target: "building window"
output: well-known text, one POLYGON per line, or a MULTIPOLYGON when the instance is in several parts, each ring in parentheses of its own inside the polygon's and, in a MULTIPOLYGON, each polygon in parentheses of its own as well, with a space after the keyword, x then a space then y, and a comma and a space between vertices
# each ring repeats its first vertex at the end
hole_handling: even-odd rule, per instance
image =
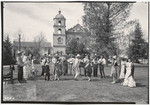
POLYGON ((58 21, 58 25, 61 25, 61 21, 58 21))
POLYGON ((61 34, 62 33, 61 29, 58 29, 58 34, 61 34))
POLYGON ((58 39, 58 44, 62 44, 63 43, 63 39, 61 37, 58 37, 57 41, 58 39))

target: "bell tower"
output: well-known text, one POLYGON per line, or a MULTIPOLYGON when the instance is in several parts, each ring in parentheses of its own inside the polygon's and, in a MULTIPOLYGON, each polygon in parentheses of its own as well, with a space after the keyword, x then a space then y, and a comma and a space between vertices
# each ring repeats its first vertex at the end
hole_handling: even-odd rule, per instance
POLYGON ((60 10, 59 10, 57 15, 55 16, 54 20, 54 24, 53 29, 54 27, 53 38, 53 43, 54 53, 57 53, 58 55, 62 55, 66 54, 66 20, 64 16, 62 15, 60 10))

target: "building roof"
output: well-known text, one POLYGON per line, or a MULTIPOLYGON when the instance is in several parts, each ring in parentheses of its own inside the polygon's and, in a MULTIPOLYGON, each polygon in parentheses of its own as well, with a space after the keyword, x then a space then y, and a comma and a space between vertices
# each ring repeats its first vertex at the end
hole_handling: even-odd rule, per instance
POLYGON ((87 35, 88 34, 89 36, 90 33, 87 29, 82 27, 80 24, 76 24, 75 26, 69 29, 68 28, 67 34, 73 34, 71 35, 78 34, 78 35, 83 34, 81 35, 85 34, 87 35))
MULTIPOLYGON (((21 46, 24 47, 34 47, 39 44, 38 43, 38 42, 21 42, 21 46)), ((41 45, 41 47, 51 47, 51 43, 49 42, 43 42, 41 45)), ((18 47, 19 46, 19 42, 18 41, 14 41, 13 44, 14 47, 18 47)))
POLYGON ((61 13, 61 11, 58 11, 58 14, 54 17, 56 18, 65 19, 65 18, 61 13))

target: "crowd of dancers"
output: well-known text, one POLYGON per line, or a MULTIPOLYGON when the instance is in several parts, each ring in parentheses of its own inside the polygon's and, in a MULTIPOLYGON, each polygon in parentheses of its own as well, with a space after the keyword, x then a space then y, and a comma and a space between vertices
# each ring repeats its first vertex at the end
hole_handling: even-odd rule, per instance
MULTIPOLYGON (((44 54, 46 55, 45 56, 41 58, 41 65, 42 69, 41 76, 45 76, 45 80, 50 80, 50 76, 54 76, 54 80, 60 81, 61 75, 67 76, 68 75, 72 75, 74 76, 74 80, 78 80, 80 73, 81 75, 81 70, 84 70, 84 74, 88 79, 88 81, 91 81, 91 75, 93 74, 94 78, 98 76, 98 71, 99 69, 101 79, 102 78, 106 78, 105 72, 106 60, 102 54, 100 57, 96 55, 93 57, 92 58, 88 55, 84 55, 84 57, 80 57, 82 56, 78 54, 77 55, 63 56, 61 57, 57 55, 53 56, 44 54)), ((111 66, 110 75, 108 76, 112 77, 112 82, 113 84, 118 82, 119 81, 123 81, 121 82, 123 86, 136 87, 136 84, 134 80, 134 64, 131 60, 130 58, 122 58, 118 60, 117 56, 114 56, 110 59, 107 60, 110 62, 111 62, 111 66)), ((36 68, 34 60, 35 60, 35 57, 32 57, 32 55, 27 55, 27 53, 23 53, 19 51, 17 55, 18 75, 18 81, 20 82, 24 80, 25 80, 26 82, 29 77, 34 77, 37 73, 39 70, 36 68)))

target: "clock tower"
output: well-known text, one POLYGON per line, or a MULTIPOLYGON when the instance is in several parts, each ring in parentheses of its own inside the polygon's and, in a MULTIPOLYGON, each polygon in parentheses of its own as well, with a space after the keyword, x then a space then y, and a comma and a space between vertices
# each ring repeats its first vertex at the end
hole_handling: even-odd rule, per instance
POLYGON ((59 9, 58 13, 54 19, 54 24, 53 29, 54 27, 53 38, 53 43, 54 53, 57 53, 58 55, 62 55, 66 54, 66 20, 64 16, 62 15, 60 10, 59 9))

